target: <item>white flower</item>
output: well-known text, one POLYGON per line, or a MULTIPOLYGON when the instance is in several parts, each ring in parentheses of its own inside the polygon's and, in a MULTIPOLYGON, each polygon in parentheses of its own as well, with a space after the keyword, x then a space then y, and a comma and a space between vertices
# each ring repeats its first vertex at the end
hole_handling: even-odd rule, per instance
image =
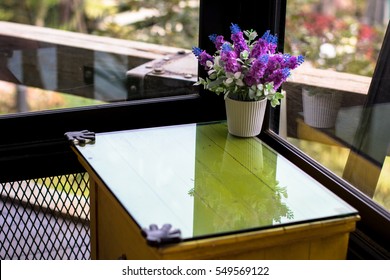
POLYGON ((234 82, 236 82, 236 85, 241 86, 245 86, 245 85, 242 79, 238 79, 234 82))
POLYGON ((329 43, 325 43, 320 46, 320 57, 325 58, 329 58, 331 59, 336 57, 336 55, 337 55, 335 46, 329 43))
POLYGON ((237 72, 235 73, 234 74, 234 79, 240 79, 242 75, 242 73, 241 72, 237 72))
POLYGON ((214 64, 212 63, 214 62, 208 61, 207 60, 206 65, 208 68, 213 68, 214 64))
POLYGON ((228 78, 223 82, 227 85, 228 85, 232 83, 233 83, 234 79, 232 78, 228 78))

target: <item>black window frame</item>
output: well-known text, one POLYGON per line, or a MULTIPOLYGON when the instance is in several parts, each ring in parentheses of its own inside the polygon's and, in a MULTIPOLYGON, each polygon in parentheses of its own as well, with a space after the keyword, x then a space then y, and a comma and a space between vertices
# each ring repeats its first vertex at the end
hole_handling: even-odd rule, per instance
MULTIPOLYGON (((390 243, 388 239, 390 235, 390 213, 360 191, 357 188, 333 173, 277 134, 278 129, 274 124, 278 123, 279 112, 275 110, 269 114, 269 119, 259 137, 281 154, 287 157, 294 164, 321 183, 341 198, 358 210, 362 219, 357 223, 357 228, 355 232, 351 234, 349 252, 350 258, 369 259, 390 259, 390 243)), ((280 25, 285 27, 286 14, 284 10, 280 18, 280 25)), ((287 0, 280 4, 286 7, 287 0)))

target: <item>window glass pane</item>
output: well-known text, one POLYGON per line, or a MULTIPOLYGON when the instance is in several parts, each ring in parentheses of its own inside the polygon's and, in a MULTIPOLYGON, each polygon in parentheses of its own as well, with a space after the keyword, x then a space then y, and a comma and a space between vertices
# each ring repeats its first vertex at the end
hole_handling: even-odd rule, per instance
POLYGON ((157 97, 165 97, 197 93, 193 84, 196 80, 197 70, 197 61, 189 49, 198 42, 199 8, 199 0, 172 0, 166 1, 148 0, 144 1, 132 0, 125 1, 105 0, 50 0, 30 1, 9 0, 0 2, 0 115, 33 111, 94 105, 157 97))
POLYGON ((389 108, 390 96, 384 77, 389 75, 385 61, 390 50, 380 52, 382 46, 387 49, 390 38, 385 37, 389 17, 390 1, 384 0, 370 1, 366 0, 354 1, 322 0, 289 0, 287 5, 285 47, 285 52, 305 55, 306 60, 303 65, 294 72, 284 87, 287 93, 281 116, 279 134, 315 160, 354 186, 390 212, 390 171, 389 167, 390 155, 390 112, 389 108), (381 58, 377 64, 379 55, 381 58))

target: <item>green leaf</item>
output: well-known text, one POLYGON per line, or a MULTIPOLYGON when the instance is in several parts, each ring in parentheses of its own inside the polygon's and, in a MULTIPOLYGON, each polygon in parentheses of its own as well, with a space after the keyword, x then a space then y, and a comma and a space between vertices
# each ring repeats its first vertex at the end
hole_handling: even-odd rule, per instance
POLYGON ((251 89, 249 89, 248 95, 250 99, 255 99, 255 91, 254 91, 251 89))
POLYGON ((240 54, 240 58, 244 60, 247 60, 249 56, 249 52, 246 50, 242 51, 240 54))
POLYGON ((274 107, 278 106, 280 104, 279 100, 275 99, 272 99, 271 102, 271 106, 274 107))
POLYGON ((214 79, 213 80, 217 78, 217 76, 218 76, 216 72, 212 72, 214 73, 209 74, 210 79, 214 79))

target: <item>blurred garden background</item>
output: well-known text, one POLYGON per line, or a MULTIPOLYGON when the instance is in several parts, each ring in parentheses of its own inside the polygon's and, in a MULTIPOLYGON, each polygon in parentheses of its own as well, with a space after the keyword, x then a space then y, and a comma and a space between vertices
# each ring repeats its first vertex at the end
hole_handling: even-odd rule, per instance
MULTIPOLYGON (((193 46, 198 44, 198 16, 199 0, 67 0, 1 0, 0 5, 0 20, 48 27, 129 40, 133 40, 178 47, 189 49, 193 46)), ((389 17, 389 0, 287 0, 287 10, 285 52, 302 53, 306 56, 306 61, 318 68, 371 76, 374 69, 389 17)))

